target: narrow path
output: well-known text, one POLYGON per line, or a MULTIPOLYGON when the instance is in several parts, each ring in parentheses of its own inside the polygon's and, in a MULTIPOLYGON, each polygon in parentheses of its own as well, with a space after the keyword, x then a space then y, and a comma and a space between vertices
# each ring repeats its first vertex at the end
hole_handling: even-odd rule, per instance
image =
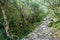
POLYGON ((50 18, 50 13, 44 20, 41 25, 38 26, 33 32, 28 35, 28 38, 24 38, 21 40, 60 40, 54 37, 53 36, 51 30, 50 26, 49 28, 48 25, 51 21, 50 18))

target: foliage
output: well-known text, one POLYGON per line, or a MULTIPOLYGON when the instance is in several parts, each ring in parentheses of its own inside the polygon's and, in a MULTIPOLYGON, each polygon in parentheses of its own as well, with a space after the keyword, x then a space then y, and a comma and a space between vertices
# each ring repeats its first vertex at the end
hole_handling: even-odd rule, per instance
MULTIPOLYGON (((14 36, 14 40, 20 39, 24 37, 28 34, 33 31, 40 22, 41 23, 41 21, 44 19, 44 17, 46 17, 47 13, 44 13, 44 11, 42 9, 39 9, 39 4, 36 3, 36 2, 33 2, 31 1, 31 3, 28 3, 27 1, 20 1, 20 0, 6 0, 6 1, 2 0, 4 5, 3 6, 5 6, 5 12, 6 12, 7 19, 9 23, 9 27, 10 27, 11 31, 14 36), (15 39, 15 38, 17 38, 15 39), (28 4, 29 4, 29 5, 28 4)), ((9 40, 9 38, 6 36, 6 33, 4 28, 4 18, 3 18, 3 15, 1 9, 0 9, 0 16, 2 16, 0 17, 0 40, 9 40)), ((1 5, 2 6, 2 5, 1 5)))
POLYGON ((52 25, 51 26, 56 29, 59 30, 60 30, 60 24, 59 26, 60 22, 60 5, 59 7, 60 2, 59 4, 60 0, 55 0, 53 1, 50 3, 49 3, 51 7, 50 9, 51 15, 52 25), (52 2, 52 6, 51 4, 52 2))

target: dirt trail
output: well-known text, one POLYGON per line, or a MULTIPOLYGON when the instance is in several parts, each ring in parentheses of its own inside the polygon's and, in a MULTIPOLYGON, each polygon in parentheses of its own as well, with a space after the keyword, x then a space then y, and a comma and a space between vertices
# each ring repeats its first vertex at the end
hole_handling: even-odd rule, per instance
POLYGON ((38 26, 33 32, 28 35, 28 38, 24 38, 21 40, 60 40, 60 39, 55 37, 53 33, 54 33, 54 30, 49 27, 48 28, 48 24, 51 22, 50 18, 50 16, 51 18, 50 13, 44 20, 41 25, 38 26), (51 32, 51 30, 52 30, 52 31, 51 32))

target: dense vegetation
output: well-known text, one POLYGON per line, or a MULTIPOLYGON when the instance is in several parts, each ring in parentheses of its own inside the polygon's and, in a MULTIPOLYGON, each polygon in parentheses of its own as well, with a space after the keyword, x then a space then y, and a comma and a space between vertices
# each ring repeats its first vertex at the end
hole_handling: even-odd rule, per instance
MULTIPOLYGON (((0 15, 1 17, 0 17, 0 39, 3 40, 7 39, 7 40, 10 40, 8 38, 11 38, 12 36, 10 37, 10 35, 13 35, 13 37, 15 37, 16 39, 21 39, 23 37, 26 36, 28 33, 32 32, 37 25, 37 23, 41 22, 46 15, 47 13, 44 13, 43 10, 41 11, 41 9, 39 9, 39 4, 35 2, 33 2, 31 1, 31 3, 29 3, 29 1, 26 0, 26 1, 20 1, 20 0, 5 0, 5 1, 4 0, 1 0, 0 2, 3 2, 1 3, 1 6, 5 12, 5 14, 3 14, 3 12, 2 9, 0 9, 1 11, 0 11, 0 15), (12 34, 8 34, 9 35, 8 38, 7 37, 6 35, 7 35, 6 31, 7 31, 7 29, 6 30, 4 26, 6 26, 7 25, 7 22, 8 22, 9 24, 8 24, 9 27, 8 30, 10 31, 10 33, 12 33, 12 34), (6 17, 6 19, 4 17, 6 17), (3 39, 3 37, 5 38, 3 39), (4 15, 6 15, 4 16, 4 15), (44 16, 42 17, 42 16, 44 16), (8 21, 6 22, 6 21, 8 21), (5 9, 4 9, 5 8, 5 9), (10 30, 9 30, 10 29, 10 30)), ((14 40, 16 40, 13 38, 14 40)))
POLYGON ((34 30, 38 24, 40 24, 47 15, 48 14, 50 13, 51 14, 51 18, 52 22, 50 26, 51 26, 57 29, 58 31, 60 28, 60 24, 59 26, 60 22, 60 11, 59 13, 60 9, 60 4, 59 6, 60 2, 59 4, 60 1, 59 0, 55 1, 57 0, 52 1, 54 0, 47 0, 43 1, 45 0, 41 1, 37 0, 38 1, 28 0, 0 0, 0 40, 9 40, 10 39, 15 40, 16 37, 16 40, 18 40, 24 37, 34 30), (7 29, 6 30, 6 28, 7 28, 7 29), (12 35, 13 35, 13 36, 12 37, 12 35))

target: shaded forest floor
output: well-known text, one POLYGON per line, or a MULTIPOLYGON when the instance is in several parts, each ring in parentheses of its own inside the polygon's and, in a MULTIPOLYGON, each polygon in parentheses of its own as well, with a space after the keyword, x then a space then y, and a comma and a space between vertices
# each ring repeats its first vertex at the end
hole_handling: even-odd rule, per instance
POLYGON ((51 24, 50 16, 51 18, 50 13, 44 20, 41 25, 40 25, 32 32, 25 38, 21 39, 24 40, 60 40, 60 36, 59 38, 56 34, 57 31, 54 29, 48 26, 49 24, 50 22, 51 24))

